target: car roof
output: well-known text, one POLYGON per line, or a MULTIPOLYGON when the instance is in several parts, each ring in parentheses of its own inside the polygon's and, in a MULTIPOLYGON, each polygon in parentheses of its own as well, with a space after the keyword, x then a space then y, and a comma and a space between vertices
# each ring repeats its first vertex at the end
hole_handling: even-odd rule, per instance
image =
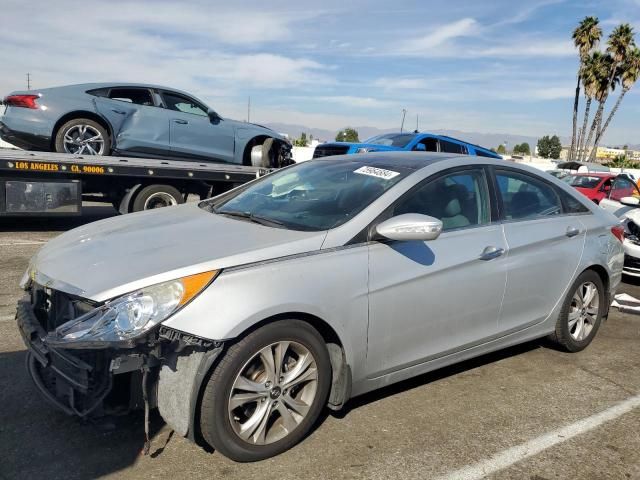
POLYGON ((471 142, 453 137, 447 135, 429 132, 418 132, 415 131, 411 132, 394 132, 382 133, 370 138, 386 135, 412 135, 415 137, 429 136, 448 140, 470 146, 475 149, 479 149, 494 154, 497 152, 493 152, 489 149, 476 144, 471 143, 471 142))
POLYGON ((145 88, 165 90, 173 92, 180 93, 193 98, 197 98, 192 94, 176 88, 159 85, 127 82, 103 82, 99 83, 90 83, 66 85, 54 87, 50 87, 42 90, 68 89, 81 90, 90 90, 104 88, 122 87, 127 88, 145 88))
POLYGON ((418 170, 433 164, 444 160, 457 158, 461 159, 468 158, 470 163, 479 163, 477 156, 464 155, 448 153, 424 152, 385 151, 383 152, 374 152, 352 155, 341 155, 322 157, 310 160, 314 162, 350 162, 380 168, 400 168, 410 170, 418 170))

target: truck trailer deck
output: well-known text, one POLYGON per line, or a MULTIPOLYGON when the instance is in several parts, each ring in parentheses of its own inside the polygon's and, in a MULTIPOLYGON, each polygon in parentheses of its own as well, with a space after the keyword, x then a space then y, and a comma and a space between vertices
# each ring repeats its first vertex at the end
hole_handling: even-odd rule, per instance
POLYGON ((187 194, 196 194, 203 198, 223 192, 268 173, 271 169, 249 166, 176 160, 107 156, 92 156, 0 149, 0 216, 26 216, 81 215, 83 199, 111 203, 121 214, 185 202, 187 194))

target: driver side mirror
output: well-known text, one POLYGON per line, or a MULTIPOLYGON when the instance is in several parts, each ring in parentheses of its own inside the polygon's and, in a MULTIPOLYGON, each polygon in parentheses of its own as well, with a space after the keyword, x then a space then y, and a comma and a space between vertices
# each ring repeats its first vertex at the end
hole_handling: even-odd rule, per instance
POLYGON ((604 192, 608 192, 611 191, 611 185, 604 185, 601 190, 604 192))
POLYGON ((210 109, 207 112, 207 114, 209 118, 212 123, 220 123, 218 122, 222 119, 221 118, 214 110, 210 109))
POLYGON ((407 241, 414 240, 423 241, 436 240, 442 231, 443 226, 442 221, 430 216, 420 214, 410 213, 396 216, 384 221, 376 226, 375 230, 377 234, 388 239, 402 241, 407 241))
POLYGON ((626 206, 633 207, 638 207, 640 204, 640 200, 638 197, 626 196, 627 197, 622 197, 619 201, 621 204, 626 206))

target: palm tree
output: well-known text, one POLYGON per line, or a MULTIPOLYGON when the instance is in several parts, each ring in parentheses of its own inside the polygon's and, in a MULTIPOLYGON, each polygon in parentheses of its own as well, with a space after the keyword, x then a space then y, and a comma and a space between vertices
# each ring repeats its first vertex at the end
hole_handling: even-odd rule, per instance
POLYGON ((591 157, 591 155, 587 155, 591 141, 600 124, 604 105, 608 96, 609 91, 612 86, 610 83, 610 72, 614 61, 611 55, 598 52, 594 52, 592 60, 589 64, 590 67, 589 72, 590 91, 595 99, 598 101, 599 105, 590 128, 589 135, 583 144, 583 157, 591 157))
POLYGON ((594 159, 597 149, 597 143, 601 135, 601 125, 604 107, 609 94, 609 89, 613 89, 618 80, 619 68, 635 45, 633 29, 628 23, 622 24, 615 28, 609 36, 607 43, 607 52, 613 60, 610 67, 608 82, 608 87, 602 100, 603 101, 599 101, 599 105, 594 122, 599 122, 596 124, 598 133, 589 159, 594 159))
POLYGON ((606 121, 596 137, 594 148, 597 148, 600 140, 604 134, 626 93, 630 90, 640 77, 640 48, 635 47, 627 53, 627 57, 623 62, 619 68, 619 76, 622 89, 620 94, 614 106, 608 116, 606 121))
POLYGON ((586 101, 582 127, 579 133, 577 141, 575 154, 573 158, 578 160, 583 158, 586 138, 586 133, 589 117, 591 104, 593 100, 598 92, 598 86, 602 80, 608 73, 605 56, 600 51, 595 51, 588 56, 584 63, 580 73, 586 101))
POLYGON ((580 59, 580 66, 578 72, 573 114, 573 130, 572 141, 569 153, 569 159, 573 159, 576 145, 577 122, 579 102, 581 78, 580 72, 592 49, 596 47, 602 35, 602 31, 599 26, 599 21, 597 17, 585 17, 574 31, 572 37, 575 45, 578 50, 580 59))

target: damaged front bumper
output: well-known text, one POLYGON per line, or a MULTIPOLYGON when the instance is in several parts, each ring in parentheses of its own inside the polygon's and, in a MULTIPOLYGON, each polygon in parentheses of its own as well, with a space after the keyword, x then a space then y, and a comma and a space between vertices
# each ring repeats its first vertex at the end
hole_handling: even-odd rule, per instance
POLYGON ((26 297, 17 304, 16 322, 28 350, 27 369, 36 387, 48 401, 66 413, 82 417, 107 415, 113 413, 121 413, 136 409, 157 407, 165 421, 179 434, 193 438, 197 404, 201 385, 207 373, 222 350, 223 344, 203 339, 161 326, 155 329, 134 345, 127 348, 120 347, 83 349, 79 348, 63 348, 57 343, 53 345, 47 342, 47 332, 34 310, 30 297, 26 297))

